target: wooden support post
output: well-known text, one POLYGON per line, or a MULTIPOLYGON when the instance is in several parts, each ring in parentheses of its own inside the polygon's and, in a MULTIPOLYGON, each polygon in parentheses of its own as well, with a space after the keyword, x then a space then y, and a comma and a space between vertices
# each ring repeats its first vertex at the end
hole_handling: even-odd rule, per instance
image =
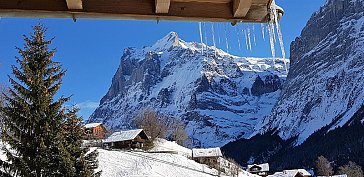
POLYGON ((170 4, 170 0, 155 0, 155 10, 156 8, 155 13, 158 14, 167 14, 169 12, 170 4))
POLYGON ((83 9, 82 0, 66 0, 68 9, 71 10, 79 10, 83 9))
POLYGON ((235 18, 241 18, 245 17, 250 9, 252 4, 252 0, 233 0, 233 14, 235 18))

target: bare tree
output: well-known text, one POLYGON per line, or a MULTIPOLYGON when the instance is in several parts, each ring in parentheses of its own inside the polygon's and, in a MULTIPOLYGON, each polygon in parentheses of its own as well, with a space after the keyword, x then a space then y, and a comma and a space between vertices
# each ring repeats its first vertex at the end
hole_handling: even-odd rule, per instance
POLYGON ((141 112, 135 120, 135 123, 137 127, 143 129, 147 134, 147 135, 151 137, 151 139, 160 138, 166 138, 167 130, 166 122, 167 122, 164 116, 158 116, 158 114, 154 111, 150 109, 146 109, 141 112))
POLYGON ((185 124, 179 119, 175 118, 171 126, 169 126, 171 130, 171 139, 173 139, 177 144, 181 145, 185 145, 186 141, 190 138, 189 137, 187 133, 185 128, 185 124))
POLYGON ((350 162, 346 165, 339 167, 338 175, 339 174, 345 174, 349 177, 363 177, 363 172, 361 166, 360 166, 355 163, 351 161, 348 161, 350 162))
POLYGON ((235 160, 231 158, 227 158, 225 157, 226 159, 229 163, 229 170, 230 176, 234 177, 238 177, 240 172, 242 168, 235 160))
POLYGON ((185 145, 186 140, 189 138, 187 133, 185 129, 185 124, 178 118, 173 117, 161 114, 159 114, 153 110, 149 109, 144 109, 138 116, 135 120, 135 123, 138 128, 142 128, 152 139, 159 138, 165 138, 167 137, 172 140, 181 145, 185 145))
POLYGON ((323 156, 319 156, 317 161, 316 168, 316 175, 321 176, 329 176, 333 175, 333 169, 329 161, 323 156))

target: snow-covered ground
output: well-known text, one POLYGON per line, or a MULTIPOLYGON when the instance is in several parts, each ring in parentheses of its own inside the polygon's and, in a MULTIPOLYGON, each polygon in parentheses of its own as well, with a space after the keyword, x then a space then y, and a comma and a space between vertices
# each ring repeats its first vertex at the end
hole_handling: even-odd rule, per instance
MULTIPOLYGON (((155 147, 149 152, 124 151, 120 150, 111 150, 97 149, 99 156, 98 155, 99 166, 98 170, 102 171, 101 177, 173 177, 205 177, 218 176, 218 171, 203 164, 199 164, 185 156, 191 154, 191 150, 181 146, 173 142, 170 142, 159 138, 155 143, 155 147), (168 153, 172 151, 178 153, 168 153), (160 153, 156 153, 157 150, 160 153)), ((253 175, 245 171, 241 171, 238 177, 257 177, 253 175)), ((6 160, 2 150, 0 149, 0 160, 6 160)), ((0 148, 4 145, 0 140, 0 148)), ((91 148, 91 152, 97 148, 91 148)), ((229 176, 227 175, 221 174, 221 176, 229 176)))
POLYGON ((164 139, 158 139, 154 141, 154 147, 149 151, 152 152, 174 152, 181 155, 188 157, 192 157, 192 150, 190 149, 179 145, 175 142, 168 141, 164 139))
MULTIPOLYGON (((142 177, 146 176, 151 177, 197 177, 218 176, 219 174, 217 170, 211 168, 206 165, 198 163, 190 159, 192 152, 192 150, 179 145, 174 142, 172 142, 162 139, 157 139, 154 144, 156 146, 148 152, 125 151, 119 150, 110 150, 98 149, 99 155, 98 159, 99 161, 99 170, 102 170, 102 177, 136 177, 134 176, 142 177)), ((239 177, 254 177, 256 176, 241 170, 239 177)))
MULTIPOLYGON (((99 155, 98 159, 99 161, 99 170, 102 170, 102 174, 101 177, 142 177, 146 176, 151 177, 205 177, 218 176, 219 174, 216 169, 212 169, 206 165, 198 163, 184 156, 179 154, 161 153, 151 153, 127 151, 110 150, 98 149, 99 155)), ((239 172, 239 177, 255 177, 257 176, 244 171, 239 172)), ((221 176, 228 176, 230 175, 221 174, 221 176)))
POLYGON ((1 140, 0 142, 0 160, 6 161, 4 160, 6 160, 6 156, 2 149, 3 148, 3 144, 1 140))
POLYGON ((99 167, 102 171, 102 177, 133 177, 137 176, 166 177, 197 177, 214 176, 218 174, 217 170, 208 168, 208 166, 200 164, 181 155, 176 154, 162 153, 151 153, 135 152, 115 151, 111 151, 100 149, 98 150, 99 154, 99 167))

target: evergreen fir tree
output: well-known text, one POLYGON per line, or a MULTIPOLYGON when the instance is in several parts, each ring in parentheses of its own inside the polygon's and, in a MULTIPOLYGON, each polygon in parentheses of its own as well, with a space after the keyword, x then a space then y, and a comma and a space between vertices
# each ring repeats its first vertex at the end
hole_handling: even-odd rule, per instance
MULTIPOLYGON (((4 86, 0 85, 0 110, 3 106, 4 107, 5 104, 4 99, 4 91, 5 93, 4 89, 5 90, 4 86)), ((1 135, 3 123, 4 117, 3 113, 0 111, 0 135, 1 135)))
POLYGON ((24 36, 25 44, 23 49, 17 48, 21 57, 16 59, 20 67, 12 66, 12 71, 15 78, 9 77, 11 87, 9 90, 9 95, 5 95, 6 105, 0 110, 4 115, 4 123, 2 139, 11 148, 3 148, 7 156, 8 162, 0 162, 1 168, 3 175, 27 177, 59 177, 86 176, 93 176, 91 172, 89 175, 79 175, 84 171, 92 170, 85 165, 78 168, 79 160, 85 154, 81 152, 81 138, 78 134, 81 128, 77 123, 73 129, 69 129, 68 125, 70 120, 75 119, 76 110, 67 111, 63 104, 68 101, 69 97, 62 97, 58 99, 53 99, 61 85, 61 80, 65 73, 60 64, 51 60, 56 51, 48 48, 52 41, 44 39, 46 30, 42 25, 33 26, 34 32, 30 37, 24 36))
POLYGON ((94 173, 94 170, 98 167, 98 163, 97 158, 98 154, 96 150, 91 150, 87 147, 82 147, 82 139, 84 136, 84 130, 80 127, 82 126, 82 122, 81 118, 77 117, 76 112, 77 114, 78 108, 74 108, 67 113, 68 120, 67 118, 64 128, 66 133, 65 137, 68 151, 72 154, 72 159, 75 163, 75 168, 77 173, 73 175, 79 177, 84 177, 99 176, 99 173, 94 173))

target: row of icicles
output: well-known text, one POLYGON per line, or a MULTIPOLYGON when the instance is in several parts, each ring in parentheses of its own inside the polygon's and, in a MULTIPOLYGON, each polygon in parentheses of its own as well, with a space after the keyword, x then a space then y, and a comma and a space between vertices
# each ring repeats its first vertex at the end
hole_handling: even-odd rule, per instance
POLYGON ((252 51, 253 46, 257 45, 256 35, 255 35, 258 30, 261 31, 262 38, 265 42, 265 40, 269 40, 273 63, 272 69, 276 69, 275 64, 276 55, 275 44, 278 39, 280 47, 285 69, 286 74, 288 73, 286 57, 283 39, 282 32, 279 23, 277 12, 275 9, 272 9, 270 15, 271 21, 266 24, 260 24, 261 30, 257 29, 255 24, 241 24, 239 23, 234 26, 235 30, 231 30, 229 27, 230 25, 226 23, 200 22, 199 23, 199 31, 200 41, 202 45, 201 50, 202 56, 208 49, 208 41, 212 41, 212 44, 214 49, 215 57, 217 53, 217 45, 225 45, 225 48, 228 54, 231 47, 228 36, 232 36, 233 35, 237 37, 237 41, 239 50, 244 50, 244 43, 247 51, 252 51), (211 32, 210 36, 207 32, 211 32), (265 39, 268 37, 270 39, 265 39))

